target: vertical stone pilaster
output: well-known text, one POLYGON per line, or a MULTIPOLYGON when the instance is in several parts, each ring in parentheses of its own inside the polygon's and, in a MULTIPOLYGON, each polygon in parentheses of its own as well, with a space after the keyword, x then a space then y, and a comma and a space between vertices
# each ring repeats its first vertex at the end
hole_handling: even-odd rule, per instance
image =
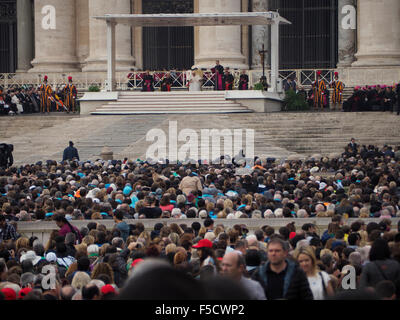
POLYGON ((355 59, 354 55, 356 51, 356 37, 357 29, 352 27, 351 24, 353 18, 356 19, 357 17, 356 13, 353 14, 356 9, 356 0, 339 0, 338 5, 338 62, 337 67, 340 68, 350 67, 355 59))
POLYGON ((358 0, 357 22, 358 28, 358 50, 355 56, 358 59, 352 65, 353 67, 388 66, 400 66, 400 1, 396 0, 383 0, 379 1, 369 0, 358 0))
POLYGON ((18 47, 18 51, 17 72, 25 72, 32 68, 31 63, 33 59, 33 41, 34 37, 33 32, 32 5, 31 0, 17 0, 17 29, 18 47))
MULTIPOLYGON (((270 33, 271 27, 268 25, 252 25, 252 69, 262 69, 261 58, 259 52, 262 48, 264 43, 264 49, 268 51, 265 55, 265 65, 267 69, 270 65, 271 50, 270 37, 270 33)), ((269 11, 269 0, 253 0, 253 4, 252 11, 255 12, 264 12, 269 11)))
POLYGON ((76 23, 75 16, 75 0, 53 0, 50 2, 46 0, 35 0, 35 58, 32 62, 33 68, 29 70, 32 72, 70 72, 79 71, 78 64, 78 60, 76 56, 76 36, 75 27, 76 23))
MULTIPOLYGON (((195 67, 208 68, 215 66, 215 60, 220 60, 221 64, 226 67, 241 69, 248 69, 245 56, 241 53, 241 31, 240 26, 213 26, 211 27, 199 27, 199 34, 198 32, 199 44, 198 53, 195 57, 195 67)), ((212 13, 235 12, 241 12, 241 0, 201 0, 201 3, 199 7, 199 13, 212 13)))
MULTIPOLYGON (((82 71, 106 71, 107 65, 106 34, 106 21, 98 20, 90 18, 94 16, 100 16, 106 14, 130 14, 131 8, 131 0, 120 0, 116 1, 104 0, 89 0, 89 57, 85 60, 86 64, 82 71)), ((116 25, 116 71, 127 71, 134 67, 134 59, 132 55, 131 48, 132 41, 131 34, 131 29, 129 26, 121 25, 116 25)))

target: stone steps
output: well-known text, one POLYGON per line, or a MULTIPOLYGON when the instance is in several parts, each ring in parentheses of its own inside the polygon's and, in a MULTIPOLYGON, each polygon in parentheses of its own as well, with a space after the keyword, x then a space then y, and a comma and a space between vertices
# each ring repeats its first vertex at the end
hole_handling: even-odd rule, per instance
MULTIPOLYGON (((343 152, 351 137, 355 138, 360 145, 372 144, 382 147, 385 143, 394 146, 400 145, 400 118, 393 114, 380 112, 368 113, 342 113, 286 112, 271 114, 251 113, 177 114, 147 114, 102 116, 83 116, 77 115, 61 116, 57 114, 43 115, 31 115, 12 117, 0 117, 0 142, 4 142, 14 144, 14 156, 16 164, 29 163, 51 159, 60 160, 64 148, 70 140, 74 141, 82 160, 94 160, 99 158, 102 148, 107 145, 114 153, 114 159, 121 159, 126 156, 130 159, 144 159, 148 148, 153 142, 146 141, 146 133, 153 128, 161 129, 168 135, 169 121, 177 121, 178 132, 184 128, 194 129, 200 138, 200 129, 255 129, 254 153, 262 158, 270 157, 285 159, 292 155, 302 159, 317 153, 326 156, 343 152)), ((199 157, 203 143, 199 141, 198 145, 199 157)), ((243 132, 243 147, 245 147, 245 132, 243 132)), ((186 142, 178 142, 178 149, 186 142)), ((224 143, 221 139, 221 151, 224 143)))
POLYGON ((146 114, 209 114, 232 113, 250 113, 252 111, 238 103, 231 101, 225 100, 225 92, 217 92, 213 91, 207 92, 194 92, 183 91, 179 92, 121 92, 117 101, 111 102, 96 109, 91 115, 123 115, 146 114))

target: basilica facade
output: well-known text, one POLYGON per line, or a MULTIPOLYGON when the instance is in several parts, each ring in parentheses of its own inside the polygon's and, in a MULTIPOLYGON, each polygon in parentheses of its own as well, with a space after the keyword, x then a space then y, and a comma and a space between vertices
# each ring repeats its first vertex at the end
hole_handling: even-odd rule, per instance
MULTIPOLYGON (((387 83, 400 82, 400 1, 394 0, 175 0, 0 0, 0 73, 26 72, 31 73, 55 72, 70 73, 106 72, 106 23, 93 17, 106 14, 215 13, 277 11, 293 24, 280 27, 280 70, 309 69, 337 69, 345 80, 350 84, 387 83)), ((270 47, 269 26, 166 27, 132 28, 118 24, 116 32, 117 71, 142 70, 186 70, 193 67, 212 68, 217 60, 233 69, 261 69, 260 49, 266 49, 266 65, 268 69, 270 47)))

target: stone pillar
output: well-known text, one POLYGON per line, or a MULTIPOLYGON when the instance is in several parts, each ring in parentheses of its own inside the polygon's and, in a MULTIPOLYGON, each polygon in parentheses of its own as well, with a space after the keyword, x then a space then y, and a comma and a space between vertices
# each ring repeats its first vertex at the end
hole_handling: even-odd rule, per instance
MULTIPOLYGON (((252 25, 252 64, 251 69, 262 69, 261 57, 259 53, 264 43, 264 48, 268 51, 265 55, 265 64, 266 70, 270 65, 270 53, 271 49, 270 42, 270 25, 252 25)), ((264 12, 269 11, 269 0, 253 0, 253 4, 252 11, 255 12, 264 12)))
MULTIPOLYGON (((107 14, 130 14, 131 10, 131 0, 125 0, 111 1, 109 0, 89 0, 89 56, 86 60, 86 65, 83 69, 83 71, 100 71, 105 72, 107 69, 107 56, 106 27, 106 22, 102 20, 93 19, 92 16, 99 16, 107 14)), ((129 26, 121 25, 116 25, 116 71, 128 71, 134 67, 134 59, 131 50, 132 41, 131 34, 131 29, 129 26)))
POLYGON ((358 53, 354 56, 358 59, 351 65, 356 67, 363 66, 400 66, 400 0, 358 0, 358 53))
POLYGON ((89 7, 88 0, 76 0, 76 54, 81 68, 82 68, 86 58, 88 57, 89 53, 89 7))
POLYGON ((357 19, 356 10, 356 0, 339 0, 338 7, 338 30, 339 28, 338 37, 338 62, 337 67, 340 68, 350 67, 355 60, 354 55, 356 51, 356 17, 357 19))
POLYGON ((26 72, 32 68, 31 63, 33 59, 33 41, 34 37, 33 33, 32 4, 31 0, 17 0, 17 28, 18 50, 18 55, 17 72, 26 72))
MULTIPOLYGON (((213 26, 211 27, 199 27, 199 43, 198 54, 195 58, 195 66, 201 68, 211 68, 215 66, 215 60, 220 60, 222 66, 240 69, 248 69, 245 56, 241 52, 241 26, 231 26, 227 27, 223 26, 213 26)), ((241 12, 241 0, 201 0, 201 3, 199 7, 199 13, 220 13, 241 12)))
POLYGON ((75 0, 53 0, 50 2, 47 0, 35 0, 35 58, 32 62, 33 68, 30 72, 68 72, 79 71, 77 64, 78 62, 76 55, 75 10, 75 0))

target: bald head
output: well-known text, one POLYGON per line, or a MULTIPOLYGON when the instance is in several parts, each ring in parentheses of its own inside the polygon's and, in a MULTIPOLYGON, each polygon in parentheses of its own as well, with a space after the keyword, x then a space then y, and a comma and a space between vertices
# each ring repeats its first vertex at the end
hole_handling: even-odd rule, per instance
POLYGON ((222 262, 222 266, 221 271, 222 275, 226 276, 239 281, 244 271, 246 266, 245 264, 245 260, 242 254, 241 254, 237 251, 232 251, 234 252, 229 252, 224 255, 222 262))
POLYGON ((62 287, 60 292, 61 298, 61 300, 72 300, 72 298, 76 292, 76 291, 72 286, 68 285, 63 287, 62 287))

